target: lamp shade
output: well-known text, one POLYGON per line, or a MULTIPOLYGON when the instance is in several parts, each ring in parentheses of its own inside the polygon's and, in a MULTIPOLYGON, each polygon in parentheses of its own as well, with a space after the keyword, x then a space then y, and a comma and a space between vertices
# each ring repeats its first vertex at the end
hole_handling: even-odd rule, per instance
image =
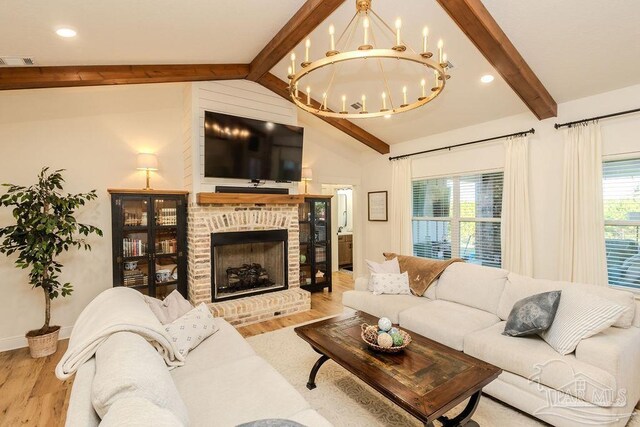
POLYGON ((137 170, 158 170, 158 162, 156 154, 146 153, 139 153, 137 156, 137 170))
POLYGON ((302 181, 312 181, 313 176, 312 171, 312 169, 307 167, 303 167, 301 177, 302 181))

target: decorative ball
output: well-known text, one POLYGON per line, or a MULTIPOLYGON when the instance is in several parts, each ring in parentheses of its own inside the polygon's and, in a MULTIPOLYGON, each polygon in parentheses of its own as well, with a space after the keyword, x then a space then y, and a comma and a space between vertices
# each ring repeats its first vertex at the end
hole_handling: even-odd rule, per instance
POLYGON ((378 334, 377 327, 375 326, 369 326, 365 329, 364 334, 364 336, 366 341, 371 343, 375 343, 377 342, 378 334))
POLYGON ((393 346, 393 339, 390 335, 386 333, 381 333, 383 334, 378 335, 377 342, 379 346, 385 348, 389 348, 393 346))
POLYGON ((379 335, 385 333, 386 333, 386 332, 382 330, 378 330, 377 333, 379 335))
POLYGON ((300 263, 306 263, 306 255, 302 254, 300 254, 300 263))
POLYGON ((388 333, 391 335, 397 334, 399 333, 399 329, 395 327, 392 327, 389 331, 388 333))
POLYGON ((380 329, 386 332, 390 330, 392 328, 392 324, 391 320, 385 317, 383 317, 379 319, 378 324, 379 329, 380 329))
POLYGON ((398 333, 396 333, 391 335, 393 342, 393 346, 397 346, 395 347, 402 346, 404 343, 404 339, 402 335, 398 333))

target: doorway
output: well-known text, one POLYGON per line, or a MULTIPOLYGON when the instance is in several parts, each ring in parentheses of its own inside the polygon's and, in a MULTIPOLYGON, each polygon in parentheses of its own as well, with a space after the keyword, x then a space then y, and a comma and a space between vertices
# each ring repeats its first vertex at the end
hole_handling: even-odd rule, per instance
POLYGON ((356 217, 354 207, 354 189, 352 185, 332 185, 326 184, 322 186, 322 194, 333 194, 332 205, 332 222, 334 225, 332 230, 337 238, 332 239, 332 265, 334 271, 341 271, 353 274, 354 258, 354 245, 355 241, 354 230, 354 221, 356 217))

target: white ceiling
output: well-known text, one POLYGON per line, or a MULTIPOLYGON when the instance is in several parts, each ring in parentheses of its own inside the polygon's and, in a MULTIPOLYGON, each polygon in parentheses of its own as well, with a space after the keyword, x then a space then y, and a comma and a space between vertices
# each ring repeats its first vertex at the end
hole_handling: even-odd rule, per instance
MULTIPOLYGON (((142 0, 78 1, 2 0, 0 4, 0 56, 31 55, 38 65, 140 64, 181 63, 248 63, 303 4, 305 0, 142 0), (53 32, 60 27, 71 27, 79 32, 75 39, 62 39, 53 32)), ((640 26, 636 22, 640 15, 640 0, 534 0, 527 1, 482 0, 556 100, 560 102, 640 83, 640 26)), ((443 94, 425 107, 387 119, 356 119, 355 123, 389 143, 397 143, 440 132, 527 111, 525 106, 434 0, 373 0, 373 7, 391 26, 398 16, 403 19, 403 39, 417 50, 421 45, 421 32, 424 25, 429 25, 432 49, 439 38, 444 39, 446 51, 455 68, 443 94), (492 72, 497 80, 487 85, 479 83, 479 77, 492 72)), ((340 95, 347 94, 349 103, 357 101, 366 90, 369 109, 379 108, 381 90, 363 77, 362 69, 355 68, 346 76, 328 106, 340 110, 340 95)), ((312 34, 312 57, 321 57, 328 46, 328 25, 333 22, 339 35, 355 11, 353 0, 348 0, 312 34)), ((396 69, 397 80, 390 83, 397 104, 404 84, 408 85, 410 98, 419 96, 419 78, 401 81, 408 69, 396 69)), ((271 71, 285 81, 288 58, 271 71)), ((301 44, 296 50, 299 60, 305 52, 301 44)), ((322 90, 313 96, 320 100, 322 90)))
POLYGON ((0 56, 19 55, 33 55, 38 65, 147 64, 180 63, 248 63, 280 29, 303 4, 304 0, 61 0, 46 1, 37 0, 1 0, 0 5, 0 56), (54 34, 58 27, 71 27, 79 33, 74 39, 64 39, 54 34))
POLYGON ((528 1, 482 0, 486 7, 555 99, 559 103, 640 83, 640 0, 542 0, 528 1))

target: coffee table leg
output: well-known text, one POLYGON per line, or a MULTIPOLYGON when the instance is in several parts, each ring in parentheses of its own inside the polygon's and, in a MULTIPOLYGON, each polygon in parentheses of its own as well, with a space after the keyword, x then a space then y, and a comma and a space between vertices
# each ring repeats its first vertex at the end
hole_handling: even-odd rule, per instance
POLYGON ((316 362, 313 367, 310 373, 308 382, 307 383, 306 387, 310 390, 312 390, 316 388, 315 379, 317 373, 319 369, 329 358, 329 357, 323 354, 316 362))
MULTIPOLYGON (((460 426, 473 427, 479 427, 478 423, 470 419, 471 418, 478 406, 481 395, 481 391, 477 391, 470 399, 466 407, 460 414, 453 418, 449 419, 448 417, 444 416, 439 417, 438 420, 442 423, 443 427, 456 427, 460 426)), ((425 424, 426 427, 430 424, 425 424)))

